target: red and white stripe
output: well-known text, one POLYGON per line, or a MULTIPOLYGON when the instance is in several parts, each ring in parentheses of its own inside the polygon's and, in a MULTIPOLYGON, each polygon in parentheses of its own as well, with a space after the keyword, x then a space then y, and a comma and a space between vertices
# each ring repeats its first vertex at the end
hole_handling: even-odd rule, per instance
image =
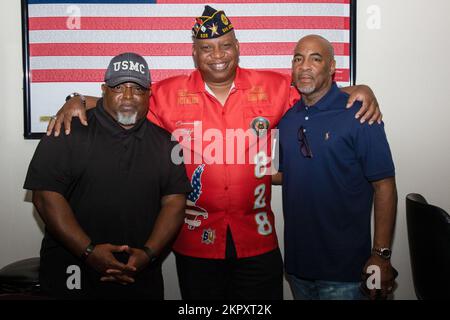
MULTIPOLYGON (((29 40, 32 118, 32 132, 44 131, 46 124, 40 121, 40 116, 52 114, 57 110, 67 93, 87 88, 87 93, 99 94, 99 84, 103 81, 104 71, 110 59, 119 53, 127 51, 134 51, 144 56, 148 62, 151 69, 153 82, 175 75, 190 73, 194 67, 191 56, 191 28, 195 17, 201 14, 206 3, 200 0, 196 1, 163 0, 155 4, 29 4, 29 40), (69 29, 67 23, 75 19, 70 15, 79 14, 80 29, 69 29), (37 90, 46 90, 46 95, 42 94, 37 90)), ((350 0, 325 0, 275 1, 261 0, 245 1, 228 0, 207 3, 218 9, 223 9, 234 25, 241 49, 240 65, 247 68, 270 69, 289 74, 294 45, 302 36, 310 34, 320 34, 332 42, 336 52, 337 68, 336 80, 342 85, 348 85, 350 81, 349 61, 350 47, 350 0)))

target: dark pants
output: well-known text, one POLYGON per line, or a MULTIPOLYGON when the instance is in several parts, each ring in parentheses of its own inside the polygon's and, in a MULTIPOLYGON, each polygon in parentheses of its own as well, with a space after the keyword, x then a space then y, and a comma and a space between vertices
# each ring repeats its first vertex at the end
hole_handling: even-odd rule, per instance
POLYGON ((227 242, 227 259, 207 259, 190 257, 175 253, 178 276, 182 298, 186 300, 283 300, 283 264, 280 250, 278 248, 270 252, 253 257, 237 259, 234 247, 227 242))

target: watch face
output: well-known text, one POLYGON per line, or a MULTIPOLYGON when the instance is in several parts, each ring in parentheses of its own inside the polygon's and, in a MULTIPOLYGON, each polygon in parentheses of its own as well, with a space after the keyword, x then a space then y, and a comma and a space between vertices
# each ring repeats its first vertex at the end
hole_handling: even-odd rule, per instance
POLYGON ((381 253, 384 258, 390 258, 391 254, 391 250, 387 249, 383 249, 381 253))

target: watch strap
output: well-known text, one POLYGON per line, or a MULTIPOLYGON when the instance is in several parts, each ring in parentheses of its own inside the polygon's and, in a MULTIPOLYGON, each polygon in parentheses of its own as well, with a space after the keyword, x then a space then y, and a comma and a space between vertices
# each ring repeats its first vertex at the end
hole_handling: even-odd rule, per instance
POLYGON ((66 102, 77 96, 80 97, 81 100, 84 105, 86 104, 86 98, 84 97, 85 96, 79 93, 75 92, 70 94, 65 98, 65 100, 66 102))
POLYGON ((372 253, 376 254, 377 255, 386 260, 389 260, 391 257, 391 253, 392 253, 390 248, 374 248, 376 247, 372 248, 372 253))
POLYGON ((153 263, 157 258, 156 254, 154 252, 151 248, 147 246, 143 246, 142 249, 146 254, 149 258, 149 263, 153 263))
POLYGON ((86 248, 82 254, 80 258, 81 258, 82 261, 85 261, 88 257, 93 252, 95 248, 95 245, 92 241, 86 248))

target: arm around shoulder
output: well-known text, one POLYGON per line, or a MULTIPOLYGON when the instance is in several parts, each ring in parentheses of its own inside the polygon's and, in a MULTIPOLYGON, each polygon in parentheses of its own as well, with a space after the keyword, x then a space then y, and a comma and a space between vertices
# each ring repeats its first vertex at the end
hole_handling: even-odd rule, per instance
POLYGON ((362 101, 362 106, 356 115, 356 119, 361 119, 360 122, 363 123, 368 120, 370 125, 375 122, 381 123, 382 117, 377 99, 374 93, 371 88, 365 85, 356 85, 340 89, 351 96, 348 98, 347 108, 352 107, 355 101, 362 101))
POLYGON ((66 135, 70 134, 71 130, 71 122, 73 117, 78 117, 81 123, 86 126, 88 125, 87 120, 86 111, 95 107, 97 102, 100 98, 89 96, 84 96, 80 94, 73 94, 66 97, 68 98, 64 104, 54 117, 50 121, 47 128, 47 135, 51 135, 53 131, 55 136, 59 136, 61 129, 64 129, 66 135))

